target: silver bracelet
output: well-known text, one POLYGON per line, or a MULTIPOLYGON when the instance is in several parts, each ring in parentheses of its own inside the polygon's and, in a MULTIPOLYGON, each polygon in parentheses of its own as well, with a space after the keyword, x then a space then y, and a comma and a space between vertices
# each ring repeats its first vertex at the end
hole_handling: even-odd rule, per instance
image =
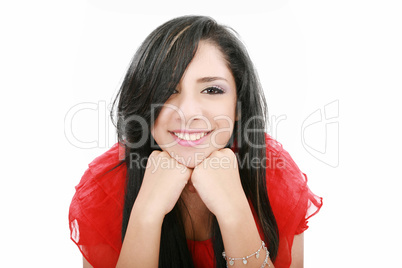
POLYGON ((261 268, 265 267, 265 266, 267 263, 269 268, 270 266, 269 262, 268 264, 269 252, 266 246, 265 245, 264 241, 261 241, 262 244, 258 250, 252 254, 251 255, 239 258, 237 258, 227 257, 225 251, 223 251, 222 255, 223 257, 226 261, 226 267, 228 267, 228 263, 231 265, 229 266, 233 266, 235 262, 235 260, 242 260, 244 265, 248 263, 248 258, 249 258, 255 255, 257 260, 259 258, 261 249, 264 249, 266 253, 266 256, 264 261, 262 265, 261 264, 261 268))

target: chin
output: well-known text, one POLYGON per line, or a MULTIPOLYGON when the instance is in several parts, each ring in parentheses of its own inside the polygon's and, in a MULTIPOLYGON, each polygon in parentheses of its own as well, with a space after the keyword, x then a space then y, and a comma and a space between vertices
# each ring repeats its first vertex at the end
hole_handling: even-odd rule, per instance
POLYGON ((173 151, 167 150, 171 157, 172 157, 179 163, 187 167, 192 169, 201 163, 205 158, 209 157, 212 152, 191 152, 191 153, 187 151, 180 152, 175 150, 173 151))
POLYGON ((194 169, 197 165, 198 164, 192 163, 186 163, 184 164, 187 168, 192 169, 194 169))
POLYGON ((194 168, 202 162, 205 158, 201 158, 195 159, 195 157, 194 156, 188 157, 182 157, 178 156, 180 157, 175 157, 176 161, 185 166, 188 168, 192 169, 194 168))

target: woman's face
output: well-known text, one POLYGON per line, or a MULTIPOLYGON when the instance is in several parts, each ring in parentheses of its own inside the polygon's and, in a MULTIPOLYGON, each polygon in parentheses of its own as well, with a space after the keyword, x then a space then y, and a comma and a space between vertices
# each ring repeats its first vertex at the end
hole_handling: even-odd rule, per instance
POLYGON ((236 117, 236 101, 237 101, 235 80, 222 54, 216 46, 206 41, 201 41, 194 57, 184 73, 175 91, 165 103, 159 115, 151 129, 151 133, 154 139, 161 149, 167 152, 179 162, 189 168, 193 168, 200 163, 214 151, 226 146, 232 134, 236 117))

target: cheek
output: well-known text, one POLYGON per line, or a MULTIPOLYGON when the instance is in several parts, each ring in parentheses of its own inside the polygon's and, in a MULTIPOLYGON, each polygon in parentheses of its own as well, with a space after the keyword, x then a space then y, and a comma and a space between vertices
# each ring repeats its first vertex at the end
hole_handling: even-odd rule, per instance
POLYGON ((229 127, 233 127, 235 120, 235 113, 236 115, 235 107, 231 105, 227 105, 230 107, 224 107, 223 105, 220 107, 216 107, 213 118, 215 119, 215 121, 219 127, 224 127, 228 128, 229 127))
POLYGON ((217 128, 216 134, 212 137, 211 137, 213 141, 216 144, 221 148, 226 145, 230 138, 233 132, 234 128, 235 120, 234 116, 235 114, 234 109, 233 111, 221 110, 220 116, 216 116, 220 119, 215 119, 215 123, 217 128))
POLYGON ((159 116, 157 120, 155 120, 155 124, 151 127, 151 131, 150 129, 151 134, 156 142, 160 142, 159 141, 163 127, 163 123, 162 125, 163 120, 162 119, 161 121, 159 116))
POLYGON ((151 127, 150 132, 153 138, 157 144, 161 147, 162 147, 166 144, 170 144, 174 139, 168 131, 169 131, 169 127, 171 127, 172 118, 174 118, 175 113, 175 109, 163 107, 158 116, 155 120, 155 122, 151 127))
POLYGON ((151 132, 152 137, 155 139, 155 129, 156 128, 152 127, 150 132, 151 132))
MULTIPOLYGON (((167 124, 169 118, 171 115, 167 114, 170 112, 164 107, 163 107, 158 115, 158 117, 154 120, 154 124, 151 127, 151 134, 154 136, 161 132, 166 125, 166 122, 167 124)), ((152 121, 151 124, 153 123, 152 121)))

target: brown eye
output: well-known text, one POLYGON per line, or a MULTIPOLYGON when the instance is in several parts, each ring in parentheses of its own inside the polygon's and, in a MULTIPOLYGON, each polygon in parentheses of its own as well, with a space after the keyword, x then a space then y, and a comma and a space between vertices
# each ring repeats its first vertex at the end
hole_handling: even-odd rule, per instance
POLYGON ((215 87, 209 87, 203 90, 202 92, 206 91, 208 95, 209 94, 213 94, 211 95, 218 94, 223 94, 224 92, 223 90, 218 87, 214 86, 215 87))

